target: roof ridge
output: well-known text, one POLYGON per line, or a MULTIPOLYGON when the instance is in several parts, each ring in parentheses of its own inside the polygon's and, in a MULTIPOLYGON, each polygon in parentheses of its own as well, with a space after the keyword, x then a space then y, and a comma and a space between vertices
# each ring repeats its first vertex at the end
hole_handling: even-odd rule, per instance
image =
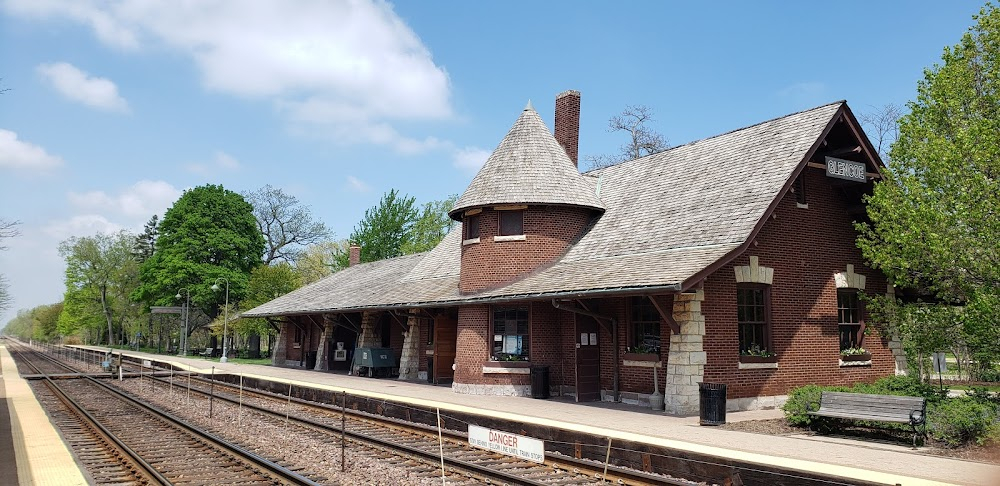
POLYGON ((698 139, 679 145, 673 146, 658 152, 633 159, 627 160, 615 165, 593 169, 583 173, 584 175, 588 175, 602 171, 610 167, 618 166, 641 160, 650 157, 658 155, 698 143, 721 137, 769 123, 838 104, 846 104, 846 100, 841 100, 832 102, 780 116, 735 129, 725 132, 698 139))

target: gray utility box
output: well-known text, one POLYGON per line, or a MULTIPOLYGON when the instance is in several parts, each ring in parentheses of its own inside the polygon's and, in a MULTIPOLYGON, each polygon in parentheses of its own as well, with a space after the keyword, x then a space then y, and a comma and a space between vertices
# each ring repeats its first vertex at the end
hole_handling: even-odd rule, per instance
POLYGON ((391 376, 394 370, 397 366, 396 359, 392 349, 388 348, 357 348, 355 352, 352 367, 354 374, 360 376, 365 372, 369 376, 391 376))

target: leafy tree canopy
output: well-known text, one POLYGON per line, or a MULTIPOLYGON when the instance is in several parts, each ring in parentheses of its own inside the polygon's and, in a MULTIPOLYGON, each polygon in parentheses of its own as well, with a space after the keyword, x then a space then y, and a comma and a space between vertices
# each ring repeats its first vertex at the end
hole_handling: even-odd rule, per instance
POLYGON ((225 189, 220 185, 205 185, 186 191, 165 214, 159 226, 159 236, 156 241, 156 252, 142 264, 140 273, 142 284, 135 293, 136 298, 152 305, 176 305, 176 295, 181 288, 189 288, 192 305, 202 308, 211 316, 216 315, 224 301, 224 292, 215 292, 209 288, 221 277, 229 281, 229 302, 239 301, 246 294, 247 282, 251 270, 261 264, 261 256, 264 251, 264 240, 258 228, 252 206, 239 194, 225 189))
POLYGON ((346 255, 349 250, 349 243, 345 240, 332 241, 328 240, 309 245, 301 252, 295 262, 295 269, 304 285, 317 281, 341 268, 337 257, 342 254, 346 255))
MULTIPOLYGON (((248 310, 272 300, 300 287, 302 283, 300 276, 292 266, 285 262, 280 262, 274 265, 263 265, 256 268, 252 271, 249 279, 246 297, 240 302, 240 308, 248 310)), ((236 332, 244 336, 273 334, 274 330, 262 319, 242 318, 230 325, 236 332)))
MULTIPOLYGON (((372 262, 404 255, 402 248, 410 243, 412 239, 411 229, 418 216, 414 197, 399 194, 393 189, 384 194, 379 204, 373 208, 369 208, 350 236, 349 241, 361 245, 361 262, 372 262)), ((348 265, 348 251, 337 255, 338 266, 342 268, 348 265)))
POLYGON ((444 200, 432 201, 424 204, 417 219, 412 226, 410 238, 400 247, 403 254, 413 254, 428 251, 434 248, 454 226, 455 221, 448 216, 448 212, 453 208, 459 196, 453 195, 444 200))
POLYGON ((91 305, 84 306, 70 305, 70 315, 64 321, 64 326, 69 325, 75 321, 78 326, 92 322, 92 315, 76 315, 75 312, 92 312, 97 309, 107 327, 109 344, 113 344, 114 328, 120 329, 125 320, 136 317, 137 310, 129 295, 138 287, 138 264, 132 252, 135 236, 125 231, 114 234, 99 234, 88 237, 73 237, 61 243, 59 249, 66 262, 65 280, 68 301, 83 295, 92 299, 91 305))
POLYGON ((872 225, 862 225, 859 245, 868 259, 898 284, 924 288, 947 300, 968 300, 980 292, 997 293, 1000 285, 1000 213, 996 209, 1000 187, 1000 11, 990 4, 977 17, 978 23, 965 34, 958 45, 944 50, 943 63, 926 70, 924 79, 919 82, 917 100, 907 104, 911 112, 900 119, 899 135, 890 152, 891 159, 886 180, 875 188, 867 206, 872 225))

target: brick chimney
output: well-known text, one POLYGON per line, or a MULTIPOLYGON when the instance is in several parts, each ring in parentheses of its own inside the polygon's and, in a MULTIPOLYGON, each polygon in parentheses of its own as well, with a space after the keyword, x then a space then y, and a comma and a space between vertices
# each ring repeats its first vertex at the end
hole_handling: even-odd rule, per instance
POLYGON ((349 267, 357 265, 361 262, 361 246, 357 244, 352 243, 349 247, 349 267))
POLYGON ((568 90, 557 95, 555 103, 555 122, 554 137, 562 146, 573 163, 578 166, 579 125, 580 113, 580 92, 575 90, 568 90))

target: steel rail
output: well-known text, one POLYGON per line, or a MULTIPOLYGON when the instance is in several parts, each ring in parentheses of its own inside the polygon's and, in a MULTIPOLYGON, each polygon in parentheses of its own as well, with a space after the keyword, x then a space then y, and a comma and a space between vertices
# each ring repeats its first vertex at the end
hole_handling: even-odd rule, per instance
POLYGON ((133 462, 141 468, 143 472, 163 485, 172 485, 173 483, 163 476, 150 464, 146 461, 136 452, 105 427, 91 414, 82 407, 77 401, 70 397, 51 379, 29 360, 24 359, 23 353, 19 352, 22 363, 44 376, 44 382, 54 395, 76 415, 84 419, 85 424, 119 449, 133 462))
MULTIPOLYGON (((608 466, 608 476, 625 477, 639 482, 685 486, 693 482, 614 466, 608 466)), ((378 422, 377 425, 390 424, 425 433, 432 432, 435 436, 438 432, 436 428, 423 424, 415 423, 389 417, 383 417, 356 410, 347 410, 347 414, 362 419, 378 422)), ((438 462, 441 458, 438 454, 383 440, 356 432, 345 431, 346 435, 363 442, 394 449, 401 449, 405 452, 438 462)), ((557 470, 567 470, 579 469, 603 473, 605 464, 596 464, 592 461, 561 455, 556 458, 546 459, 546 465, 557 470)), ((494 478, 499 477, 520 484, 552 484, 545 481, 533 481, 520 476, 488 468, 445 456, 446 464, 487 472, 494 478)), ((289 418, 310 427, 321 429, 325 433, 341 433, 339 428, 303 417, 289 415, 289 418)), ((344 412, 339 408, 292 397, 291 402, 299 405, 339 414, 344 412)), ((269 415, 284 419, 284 412, 279 412, 243 402, 241 406, 269 415)), ((449 439, 464 443, 468 440, 468 434, 442 429, 442 434, 449 439)), ((243 393, 261 396, 265 398, 287 400, 286 396, 244 388, 243 393)), ((234 405, 238 404, 237 400, 215 394, 214 399, 224 401, 234 405)), ((217 382, 216 384, 232 389, 237 387, 229 383, 217 382)), ((209 393, 193 387, 192 392, 207 396, 209 393)), ((167 383, 163 377, 153 377, 162 383, 167 383)), ((193 380, 204 383, 209 381, 199 378, 193 380)))

